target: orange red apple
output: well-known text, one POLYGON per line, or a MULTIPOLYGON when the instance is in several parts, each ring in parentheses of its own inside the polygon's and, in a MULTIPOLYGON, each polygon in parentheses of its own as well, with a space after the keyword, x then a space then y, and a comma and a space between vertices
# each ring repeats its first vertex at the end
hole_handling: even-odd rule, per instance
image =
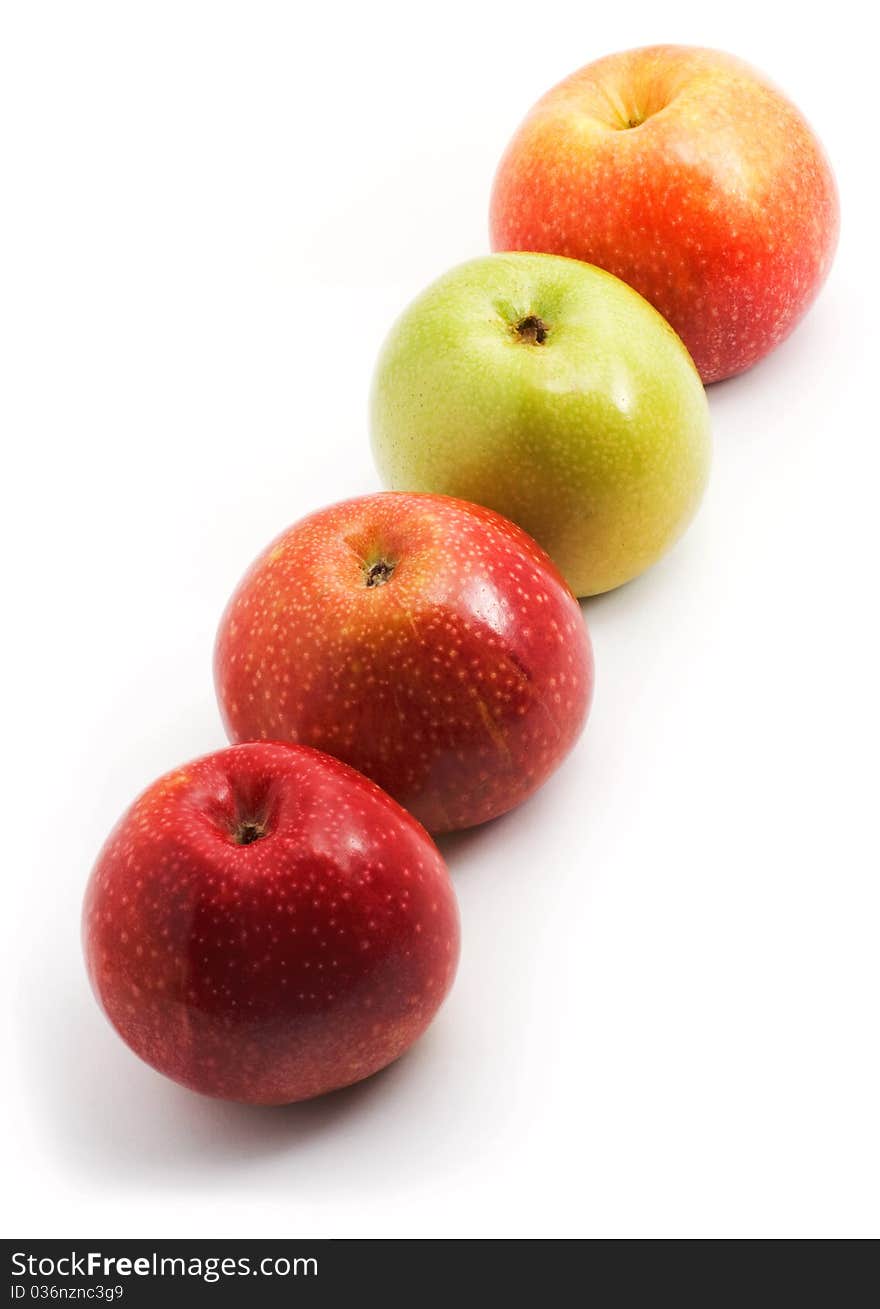
POLYGON ((279 739, 301 742, 327 751, 370 776, 435 833, 466 827, 491 819, 520 803, 547 779, 575 743, 586 719, 593 687, 592 650, 584 621, 572 593, 544 551, 518 527, 492 511, 447 497, 389 492, 343 502, 301 520, 270 545, 245 576, 221 620, 215 655, 215 679, 223 718, 232 740, 279 739))
POLYGON ((685 343, 707 384, 747 369, 787 337, 812 303, 831 265, 838 234, 838 197, 832 173, 819 141, 797 108, 768 80, 739 59, 708 49, 660 44, 609 56, 583 67, 546 94, 527 115, 500 162, 491 199, 490 227, 493 250, 555 252, 598 265, 630 284, 661 312, 685 343))

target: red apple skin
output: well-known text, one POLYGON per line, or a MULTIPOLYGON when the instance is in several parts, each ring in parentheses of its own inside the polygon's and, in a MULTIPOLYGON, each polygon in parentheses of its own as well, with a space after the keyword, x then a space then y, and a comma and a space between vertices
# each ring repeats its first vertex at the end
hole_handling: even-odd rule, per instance
POLYGON ((136 1054, 166 1076, 205 1095, 254 1104, 279 1104, 302 1100, 359 1081, 397 1059, 427 1027, 452 984, 459 952, 458 910, 445 864, 427 833, 378 787, 341 763, 309 748, 280 743, 252 743, 219 750, 155 781, 124 815, 100 853, 87 889, 83 918, 84 952, 93 990, 112 1025, 136 1054))
POLYGON ((788 336, 813 301, 830 268, 838 237, 839 209, 835 181, 821 145, 796 107, 761 75, 733 56, 700 48, 663 45, 607 56, 577 71, 541 99, 518 129, 499 166, 491 198, 490 229, 493 250, 546 252, 578 258, 616 274, 652 302, 682 337, 706 384, 748 369, 788 336))
POLYGON ((517 805, 542 784, 574 744, 586 719, 594 683, 591 645, 577 602, 548 556, 524 531, 490 510, 444 496, 388 492, 347 501, 308 516, 280 536, 253 565, 230 602, 220 626, 215 653, 215 678, 221 710, 231 739, 280 739, 304 742, 335 755, 373 779, 435 833, 463 828, 491 819, 517 805), (370 586, 370 569, 391 569, 370 586))

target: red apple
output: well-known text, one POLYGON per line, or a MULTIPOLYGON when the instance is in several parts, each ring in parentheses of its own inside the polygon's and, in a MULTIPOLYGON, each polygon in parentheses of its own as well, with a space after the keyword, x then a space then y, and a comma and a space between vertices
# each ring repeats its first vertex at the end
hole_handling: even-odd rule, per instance
POLYGON ((494 250, 547 252, 575 257, 609 270, 635 288, 664 315, 684 341, 706 383, 735 374, 763 357, 789 334, 813 301, 830 267, 839 231, 837 188, 821 145, 796 107, 766 79, 735 57, 705 49, 667 45, 638 49, 603 58, 579 70, 544 96, 526 117, 501 160, 491 200, 491 239, 494 250))
POLYGON ((586 720, 593 682, 591 646, 577 602, 547 555, 522 530, 490 510, 447 497, 389 492, 344 502, 307 517, 279 537, 253 565, 230 602, 219 629, 215 659, 217 693, 231 740, 286 739, 313 745, 336 756, 370 776, 434 832, 466 827, 495 817, 521 802, 548 777, 572 746, 586 720))
POLYGON ((445 864, 424 829, 373 784, 333 758, 302 746, 253 742, 208 755, 159 779, 129 809, 104 845, 87 888, 83 921, 85 954, 94 991, 112 1024, 135 1053, 162 1073, 201 1093, 243 1102, 278 1104, 309 1098, 363 1079, 396 1059, 428 1026, 452 983, 460 947, 457 908, 445 864))

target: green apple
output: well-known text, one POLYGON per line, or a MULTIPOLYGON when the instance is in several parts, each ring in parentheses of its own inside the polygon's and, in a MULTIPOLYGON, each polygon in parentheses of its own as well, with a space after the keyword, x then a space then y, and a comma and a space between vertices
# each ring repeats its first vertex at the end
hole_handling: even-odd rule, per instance
POLYGON ((513 253, 484 256, 449 271, 412 303, 392 329, 379 357, 371 397, 372 446, 381 476, 391 489, 446 494, 488 506, 518 523, 548 551, 578 596, 605 592, 637 576, 658 559, 684 530, 700 502, 710 463, 709 415, 705 392, 692 361, 679 337, 643 298, 614 276, 579 261, 553 255, 513 253))

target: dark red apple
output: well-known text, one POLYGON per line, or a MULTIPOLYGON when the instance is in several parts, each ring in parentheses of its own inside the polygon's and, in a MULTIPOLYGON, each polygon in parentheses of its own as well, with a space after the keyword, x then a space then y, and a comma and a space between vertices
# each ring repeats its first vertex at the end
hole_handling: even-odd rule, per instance
POLYGON ((370 776, 434 832, 463 828, 493 818, 521 802, 546 780, 574 744, 586 719, 594 683, 591 646, 577 602, 547 554, 522 530, 492 511, 444 496, 388 492, 344 502, 307 517, 279 537, 254 564, 234 595, 220 624, 214 670, 220 705, 231 739, 291 739, 326 750, 370 776))
POLYGON ((426 832, 377 786, 333 758, 302 746, 252 742, 208 755, 159 779, 136 801, 111 834, 98 859, 86 893, 83 923, 85 956, 94 991, 112 1024, 135 1053, 162 1073, 201 1093, 244 1102, 276 1104, 306 1099, 363 1079, 396 1059, 426 1029, 451 985, 460 948, 457 907, 445 864, 426 832))
POLYGON ((714 50, 661 44, 611 55, 587 65, 548 92, 523 121, 501 161, 493 189, 490 223, 493 249, 568 255, 602 267, 633 286, 664 315, 688 347, 705 383, 745 370, 788 336, 812 303, 829 270, 837 242, 839 219, 837 189, 823 148, 800 112, 772 83, 741 60, 714 50))

